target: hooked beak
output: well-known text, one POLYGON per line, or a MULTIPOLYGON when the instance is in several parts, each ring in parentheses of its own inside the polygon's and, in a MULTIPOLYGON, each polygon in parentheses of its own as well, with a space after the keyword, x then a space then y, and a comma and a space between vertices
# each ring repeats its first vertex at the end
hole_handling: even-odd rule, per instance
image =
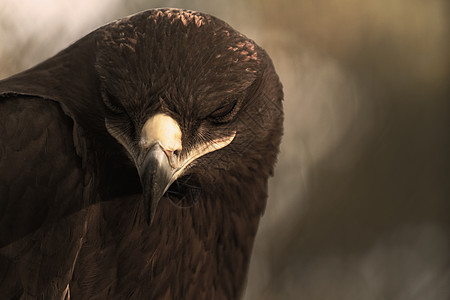
POLYGON ((170 164, 167 156, 160 144, 158 143, 152 146, 145 156, 139 167, 140 178, 143 191, 143 198, 146 217, 146 222, 150 225, 154 217, 159 201, 167 190, 174 180, 174 171, 170 164))
POLYGON ((152 223, 159 202, 170 186, 184 171, 194 160, 208 153, 222 148, 231 143, 237 133, 234 131, 228 136, 216 139, 211 141, 198 144, 189 151, 182 153, 181 138, 181 131, 177 122, 172 118, 164 114, 157 114, 146 121, 143 127, 140 144, 140 154, 136 162, 142 187, 146 220, 149 225, 152 223))

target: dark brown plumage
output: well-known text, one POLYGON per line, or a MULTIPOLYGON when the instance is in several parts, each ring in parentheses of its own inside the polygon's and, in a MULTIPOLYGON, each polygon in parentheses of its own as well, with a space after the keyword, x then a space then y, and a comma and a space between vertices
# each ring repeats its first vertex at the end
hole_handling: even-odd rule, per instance
POLYGON ((267 199, 267 180, 273 169, 282 133, 281 87, 269 57, 261 48, 223 22, 211 16, 195 12, 171 9, 146 11, 101 27, 55 56, 31 69, 0 82, 0 294, 7 299, 61 299, 70 295, 72 299, 236 299, 242 294, 254 236, 267 199), (174 132, 174 138, 163 136, 154 129, 162 124, 174 132), (166 138, 177 145, 163 144, 166 138))

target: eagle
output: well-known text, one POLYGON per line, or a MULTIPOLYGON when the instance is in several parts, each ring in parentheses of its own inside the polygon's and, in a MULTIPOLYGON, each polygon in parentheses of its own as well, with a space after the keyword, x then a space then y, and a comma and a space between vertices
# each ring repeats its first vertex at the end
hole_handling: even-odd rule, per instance
POLYGON ((253 244, 259 221, 264 211, 268 192, 268 178, 272 175, 283 131, 282 87, 271 60, 266 52, 253 41, 216 17, 195 11, 167 8, 147 10, 104 25, 33 68, 0 81, 0 293, 2 299, 237 299, 242 296, 253 244))

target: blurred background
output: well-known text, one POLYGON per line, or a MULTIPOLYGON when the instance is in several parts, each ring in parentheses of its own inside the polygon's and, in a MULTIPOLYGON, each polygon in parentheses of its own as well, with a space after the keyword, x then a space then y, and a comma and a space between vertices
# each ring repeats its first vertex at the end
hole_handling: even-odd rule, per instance
POLYGON ((0 0, 0 79, 30 67, 49 57, 99 26, 118 18, 149 8, 164 7, 177 7, 203 11, 221 18, 265 48, 272 58, 284 87, 285 131, 275 175, 271 180, 269 202, 259 230, 251 263, 245 299, 428 299, 450 299, 450 5, 447 0, 382 0, 378 1, 336 0, 225 1, 212 0, 168 1, 136 0, 40 0, 0 0))

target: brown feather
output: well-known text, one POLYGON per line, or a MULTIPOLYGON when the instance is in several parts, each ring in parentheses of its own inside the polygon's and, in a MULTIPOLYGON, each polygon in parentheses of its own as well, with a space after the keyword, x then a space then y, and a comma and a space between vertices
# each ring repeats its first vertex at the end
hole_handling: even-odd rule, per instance
POLYGON ((282 89, 270 59, 263 49, 222 21, 206 14, 174 9, 159 9, 146 11, 101 27, 55 56, 29 70, 0 82, 0 294, 8 298, 60 299, 70 293, 71 299, 238 299, 242 294, 254 239, 267 197, 267 181, 272 172, 282 134, 282 89), (224 148, 200 157, 184 173, 190 178, 176 194, 176 185, 161 199, 151 226, 147 226, 138 174, 129 152, 137 147, 140 131, 146 120, 157 112, 168 114, 181 125, 183 151, 188 151, 200 141, 222 136, 228 132, 237 132, 233 142, 224 148), (112 122, 114 131, 128 146, 126 150, 105 128, 105 119, 112 122), (213 116, 233 112, 219 122, 213 116))

